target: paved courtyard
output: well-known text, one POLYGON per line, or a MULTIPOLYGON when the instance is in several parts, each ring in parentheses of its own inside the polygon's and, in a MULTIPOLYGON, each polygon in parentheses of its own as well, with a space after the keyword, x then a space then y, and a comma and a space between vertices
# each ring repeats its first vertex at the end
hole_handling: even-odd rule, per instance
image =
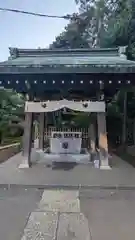
POLYGON ((21 239, 24 228, 29 217, 29 215, 37 206, 38 202, 39 202, 42 195, 42 191, 41 190, 31 189, 27 190, 23 189, 14 189, 10 190, 2 189, 1 187, 0 192, 0 239, 3 240, 17 240, 21 239))
POLYGON ((44 163, 34 163, 31 168, 27 169, 19 169, 18 167, 22 161, 21 154, 18 154, 1 164, 0 165, 0 186, 22 186, 37 187, 37 186, 45 188, 48 187, 66 187, 70 188, 77 187, 95 187, 93 186, 102 187, 135 187, 135 169, 130 165, 118 157, 114 155, 111 160, 112 162, 112 170, 102 170, 93 168, 91 165, 72 165, 74 164, 66 165, 58 165, 54 168, 50 167, 46 167, 44 163))
POLYGON ((80 190, 82 191, 70 190, 67 191, 63 190, 45 190, 44 192, 38 189, 22 189, 16 188, 7 190, 0 188, 0 239, 5 240, 35 240, 33 239, 51 240, 55 239, 60 240, 108 240, 108 239, 112 240, 116 239, 123 240, 133 240, 135 231, 134 229, 135 215, 135 191, 131 190, 80 190))
POLYGON ((135 192, 133 191, 111 191, 107 190, 107 191, 103 190, 101 191, 97 190, 99 191, 92 191, 88 193, 88 192, 83 193, 80 202, 80 208, 88 220, 92 240, 112 240, 116 239, 121 240, 133 240, 134 238, 135 231, 134 227, 135 217, 135 192))
POLYGON ((46 167, 43 163, 33 164, 32 168, 26 169, 18 169, 21 162, 21 154, 17 154, 4 163, 0 164, 0 216, 0 239, 5 240, 25 240, 42 239, 53 240, 57 235, 57 240, 72 240, 76 238, 78 240, 100 240, 117 239, 121 240, 128 239, 134 239, 135 201, 135 171, 133 167, 116 156, 112 156, 112 170, 101 170, 93 168, 91 165, 58 165, 55 167, 46 167), (61 188, 70 190, 64 195, 58 194, 61 188))

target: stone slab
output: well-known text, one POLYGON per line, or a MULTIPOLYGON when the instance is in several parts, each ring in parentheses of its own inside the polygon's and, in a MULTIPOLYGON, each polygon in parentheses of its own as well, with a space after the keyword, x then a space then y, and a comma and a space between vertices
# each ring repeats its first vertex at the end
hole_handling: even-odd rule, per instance
POLYGON ((42 198, 39 204, 38 209, 41 211, 49 211, 66 212, 80 212, 80 202, 78 196, 79 198, 79 193, 80 192, 71 190, 72 191, 64 190, 45 190, 43 194, 42 198))
POLYGON ((33 212, 31 214, 25 229, 24 230, 24 235, 22 238, 22 240, 45 240, 51 240, 55 239, 56 235, 57 226, 58 222, 58 214, 54 212, 53 213, 51 212, 33 212))
POLYGON ((80 212, 79 201, 80 200, 71 200, 69 201, 59 202, 53 204, 49 203, 43 203, 39 205, 39 210, 42 211, 49 211, 64 212, 80 212))
POLYGON ((100 166, 100 169, 103 170, 111 170, 112 169, 109 165, 107 166, 100 166))
POLYGON ((44 163, 47 164, 48 163, 52 164, 54 162, 64 162, 62 163, 68 162, 72 162, 84 164, 89 164, 90 162, 90 155, 87 151, 83 154, 55 154, 43 152, 42 150, 36 150, 35 154, 32 155, 32 162, 44 163))
POLYGON ((20 158, 21 162, 18 166, 19 169, 23 169, 31 167, 30 166, 29 162, 27 157, 24 157, 22 154, 21 156, 21 160, 20 158))
POLYGON ((82 213, 72 213, 66 214, 68 213, 62 213, 59 218, 59 222, 57 234, 57 239, 60 240, 91 240, 89 228, 87 219, 85 217, 82 213))
POLYGON ((30 167, 29 164, 25 163, 21 163, 18 167, 20 169, 25 169, 30 167))

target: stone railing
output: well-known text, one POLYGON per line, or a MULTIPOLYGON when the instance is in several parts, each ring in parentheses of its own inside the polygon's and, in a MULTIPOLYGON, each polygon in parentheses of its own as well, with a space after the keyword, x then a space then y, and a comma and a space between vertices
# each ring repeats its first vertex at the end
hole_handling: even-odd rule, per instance
POLYGON ((0 163, 1 163, 7 160, 14 155, 20 152, 21 150, 21 144, 19 143, 15 143, 13 144, 8 145, 4 146, 1 146, 0 149, 0 163))

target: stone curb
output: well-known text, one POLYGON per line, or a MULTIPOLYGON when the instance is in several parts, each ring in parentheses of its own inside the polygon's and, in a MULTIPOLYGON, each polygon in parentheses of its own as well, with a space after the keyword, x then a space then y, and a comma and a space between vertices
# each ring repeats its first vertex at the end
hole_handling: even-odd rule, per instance
POLYGON ((119 190, 135 190, 135 186, 129 186, 117 185, 111 186, 107 185, 62 185, 56 184, 58 185, 41 184, 37 185, 31 184, 0 184, 0 188, 13 189, 21 188, 22 189, 28 189, 33 188, 46 190, 50 189, 51 190, 55 189, 74 190, 101 190, 119 190))

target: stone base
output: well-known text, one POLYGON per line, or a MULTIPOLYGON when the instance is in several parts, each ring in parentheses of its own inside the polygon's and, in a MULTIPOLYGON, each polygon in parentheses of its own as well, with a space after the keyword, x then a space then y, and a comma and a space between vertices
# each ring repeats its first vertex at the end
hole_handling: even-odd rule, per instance
POLYGON ((111 170, 112 168, 108 165, 104 165, 99 167, 101 168, 99 169, 104 170, 111 170))
POLYGON ((40 162, 47 164, 52 164, 53 162, 70 163, 86 164, 90 163, 90 155, 87 150, 87 149, 85 150, 84 148, 84 154, 80 153, 82 154, 55 154, 43 152, 43 150, 36 150, 35 154, 36 155, 32 157, 35 159, 37 159, 37 162, 42 163, 40 162))
POLYGON ((30 167, 31 166, 27 163, 21 163, 18 168, 21 169, 25 169, 30 167))

